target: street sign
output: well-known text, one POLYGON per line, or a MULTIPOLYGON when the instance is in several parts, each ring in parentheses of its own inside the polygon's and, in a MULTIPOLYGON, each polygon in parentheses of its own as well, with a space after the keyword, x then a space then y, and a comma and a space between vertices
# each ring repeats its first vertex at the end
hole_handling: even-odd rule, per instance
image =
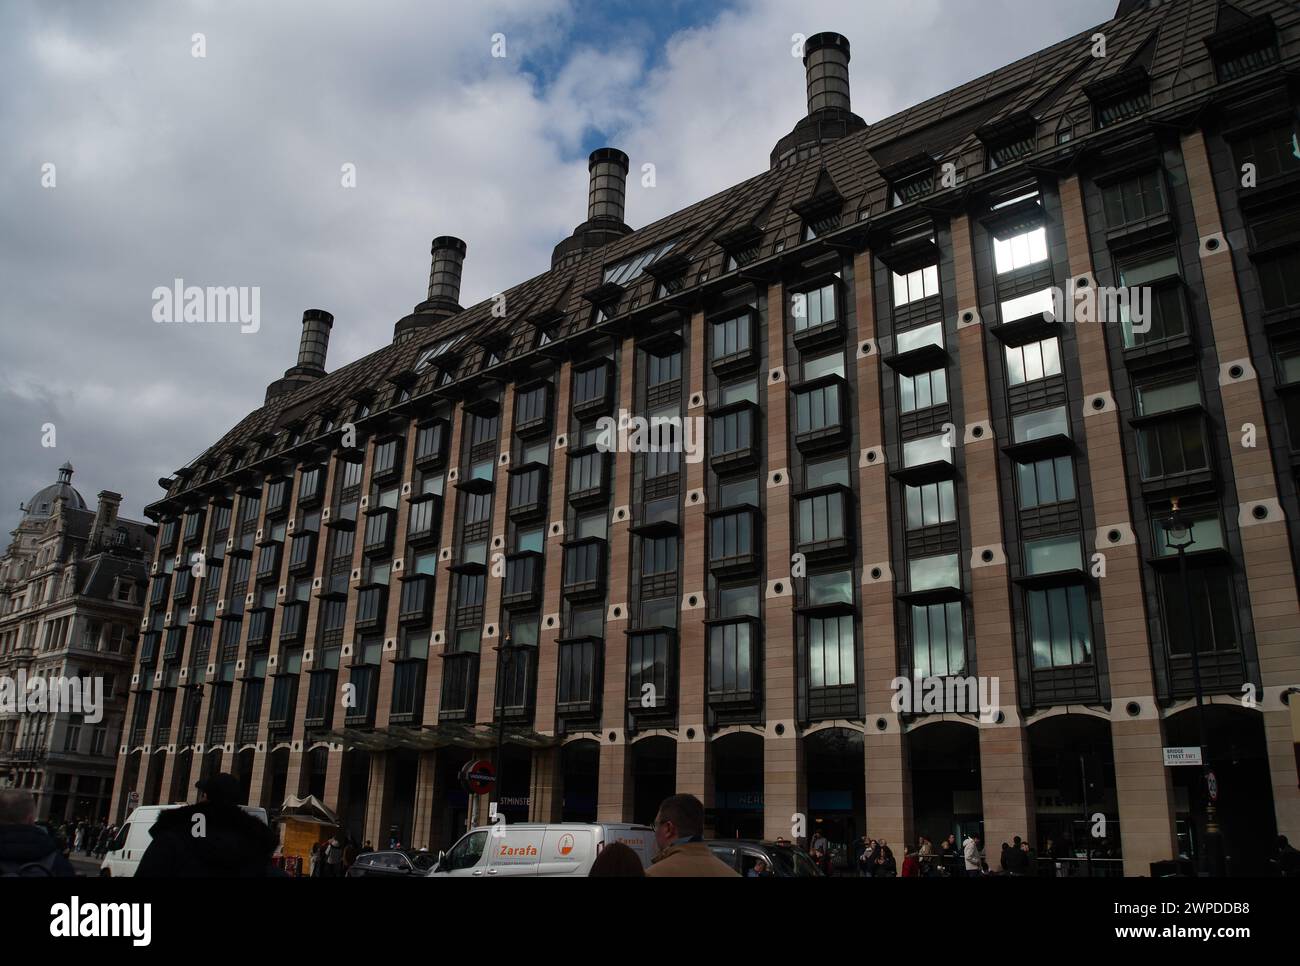
POLYGON ((490 792, 496 781, 495 769, 490 761, 483 759, 469 761, 460 773, 460 780, 468 792, 475 794, 486 794, 490 792))
POLYGON ((1202 749, 1198 746, 1186 746, 1182 747, 1163 747, 1165 766, 1202 766, 1202 749))

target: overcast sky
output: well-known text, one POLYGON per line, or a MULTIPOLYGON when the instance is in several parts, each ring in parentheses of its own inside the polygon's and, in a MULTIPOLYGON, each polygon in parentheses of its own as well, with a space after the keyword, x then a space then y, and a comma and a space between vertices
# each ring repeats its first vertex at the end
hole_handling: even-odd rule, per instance
POLYGON ((19 506, 69 459, 76 468, 75 484, 91 506, 102 488, 122 492, 128 517, 161 495, 156 480, 190 461, 262 400, 266 385, 295 362, 302 310, 318 306, 336 315, 327 365, 331 370, 392 340, 392 325, 426 295, 430 238, 451 233, 468 241, 461 303, 467 306, 547 268, 551 247, 585 217, 586 157, 607 143, 657 167, 654 189, 630 178, 627 221, 636 228, 766 169, 769 149, 806 111, 802 64, 791 55, 792 34, 835 29, 851 39, 852 108, 870 123, 1110 18, 1117 0, 743 0, 727 3, 534 0, 239 2, 14 2, 0 5, 0 526, 5 534, 19 522, 19 506), (152 321, 153 290, 180 277, 189 286, 260 286, 262 324, 256 333, 214 324, 162 325, 152 321), (355 165, 356 187, 342 186, 344 164, 355 165), (42 447, 44 425, 55 425, 55 448, 42 447), (205 57, 194 57, 194 34, 202 33, 205 57), (504 35, 504 57, 492 56, 496 34, 504 35))

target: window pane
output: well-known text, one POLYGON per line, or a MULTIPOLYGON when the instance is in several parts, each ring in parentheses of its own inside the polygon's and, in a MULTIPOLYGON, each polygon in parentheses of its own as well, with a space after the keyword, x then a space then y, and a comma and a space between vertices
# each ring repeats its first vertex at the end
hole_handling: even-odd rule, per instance
POLYGON ((910 589, 914 592, 941 588, 960 587, 960 572, 959 559, 956 553, 931 557, 909 560, 909 575, 910 589))
POLYGON ((1040 574, 1082 569, 1082 553, 1079 538, 1073 535, 1061 537, 1054 537, 1025 542, 1025 573, 1030 574, 1040 574))
POLYGON ((1138 415, 1151 415, 1199 404, 1200 400, 1198 384, 1194 378, 1178 382, 1161 384, 1137 388, 1138 415))
POLYGON ((1024 442, 1056 435, 1069 435, 1068 417, 1064 406, 1022 414, 1013 419, 1013 435, 1016 442, 1024 442))
POLYGON ((951 462, 951 451, 945 443, 945 436, 941 434, 908 441, 903 444, 903 458, 905 467, 911 467, 939 461, 951 462))
POLYGON ((1041 314, 1045 319, 1055 320, 1052 289, 1044 289, 1033 293, 1003 301, 1000 306, 1000 315, 1002 323, 1009 323, 1041 314))
POLYGON ((994 238, 995 261, 997 273, 1001 274, 1028 266, 1046 260, 1047 256, 1046 235, 1045 228, 1040 226, 1028 232, 1005 239, 994 238))
POLYGON ((898 353, 902 353, 932 345, 943 346, 943 324, 937 322, 928 325, 906 330, 897 334, 895 338, 895 348, 898 353))
POLYGON ((841 458, 806 463, 805 472, 805 480, 807 489, 812 489, 822 486, 832 484, 850 485, 849 466, 847 459, 841 458))
POLYGON ((843 352, 836 352, 803 361, 803 374, 805 380, 812 380, 824 375, 831 374, 843 376, 845 372, 843 352))
POLYGON ((1052 664, 1051 635, 1046 593, 1039 591, 1028 594, 1029 626, 1029 633, 1033 656, 1034 666, 1038 668, 1049 668, 1052 664))

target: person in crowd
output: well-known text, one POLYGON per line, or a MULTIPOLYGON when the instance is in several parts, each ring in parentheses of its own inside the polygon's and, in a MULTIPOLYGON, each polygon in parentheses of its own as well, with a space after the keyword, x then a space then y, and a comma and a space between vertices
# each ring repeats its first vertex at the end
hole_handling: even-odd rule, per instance
POLYGON ((829 849, 829 842, 819 828, 814 834, 812 841, 812 848, 821 853, 826 853, 829 849))
POLYGON ((0 790, 0 877, 70 877, 75 875, 75 871, 55 839, 36 824, 36 803, 32 794, 28 789, 8 788, 0 790))
POLYGON ((118 825, 114 824, 107 827, 99 842, 98 853, 99 857, 103 858, 106 854, 110 846, 117 836, 119 830, 118 825))
POLYGON ((873 877, 895 877, 898 871, 895 858, 887 843, 881 840, 874 862, 875 869, 873 877))
POLYGON ((704 809, 699 799, 690 794, 675 794, 663 800, 653 823, 656 843, 660 850, 645 873, 649 877, 739 877, 737 872, 712 854, 703 839, 704 809))
MULTIPOLYGON (((342 874, 346 875, 347 872, 355 862, 358 856, 358 850, 355 841, 349 836, 345 838, 343 854, 343 867, 342 874)), ((397 843, 394 847, 399 848, 401 843, 397 843)))
POLYGON ((593 863, 588 873, 589 877, 645 877, 646 873, 640 858, 632 848, 620 842, 612 842, 605 845, 593 863))
POLYGON ((1009 858, 1010 852, 1010 845, 1006 842, 1002 842, 1000 850, 1000 870, 1005 874, 1010 874, 1009 858))
POLYGON ((972 833, 962 842, 962 855, 966 876, 977 876, 981 874, 981 866, 984 859, 978 838, 972 833))
POLYGON ((1028 873, 1027 858, 1021 837, 1016 835, 1004 859, 1004 871, 1013 876, 1023 876, 1028 873))
POLYGON ((323 850, 324 862, 323 877, 341 877, 343 873, 343 845, 338 835, 334 835, 323 850))
POLYGON ((873 851, 875 847, 875 843, 873 839, 867 838, 864 842, 860 851, 857 853, 856 858, 859 874, 869 878, 872 874, 872 867, 873 851))
POLYGON ((363 843, 359 854, 364 855, 373 852, 374 850, 372 843, 370 839, 366 839, 363 843))
POLYGON ((1048 837, 1045 841, 1042 849, 1039 854, 1041 858, 1050 859, 1056 859, 1056 846, 1052 837, 1048 837))
POLYGON ((1023 874, 1031 876, 1037 875, 1037 859, 1027 840, 1021 842, 1021 851, 1023 854, 1023 874))
POLYGON ((152 840, 141 859, 135 875, 142 877, 262 877, 271 874, 272 857, 277 845, 277 836, 263 822, 244 811, 238 803, 243 794, 238 780, 228 773, 216 773, 195 783, 200 795, 198 804, 162 811, 151 831, 152 840))
POLYGON ((919 860, 919 853, 911 852, 906 852, 904 858, 900 874, 900 877, 922 877, 921 864, 919 860))
POLYGON ((1291 878, 1300 878, 1300 851, 1291 846, 1286 835, 1279 834, 1276 840, 1274 857, 1272 863, 1278 876, 1291 878))

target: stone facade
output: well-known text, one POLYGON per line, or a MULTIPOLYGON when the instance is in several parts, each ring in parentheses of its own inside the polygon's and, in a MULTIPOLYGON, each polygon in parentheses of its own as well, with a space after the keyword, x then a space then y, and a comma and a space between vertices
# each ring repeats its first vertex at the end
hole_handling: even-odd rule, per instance
MULTIPOLYGON (((460 767, 503 746, 495 803, 510 820, 647 821, 672 790, 699 795, 719 836, 830 838, 841 861, 866 833, 896 843, 977 832, 990 850, 1018 835, 1117 873, 1149 874, 1151 863, 1204 850, 1205 801, 1199 770, 1164 766, 1162 747, 1199 745, 1192 654, 1196 649, 1229 871, 1257 868, 1276 831, 1300 837, 1294 693, 1300 684, 1296 470, 1300 441, 1300 149, 1296 131, 1300 20, 1275 2, 1190 3, 1124 6, 1105 31, 1109 55, 1092 58, 1090 32, 895 117, 868 125, 849 111, 846 84, 809 93, 809 115, 773 150, 770 172, 639 231, 628 229, 610 179, 629 167, 621 152, 601 148, 590 167, 602 214, 557 246, 552 271, 477 307, 457 305, 463 243, 443 236, 432 248, 441 288, 398 324, 395 342, 343 371, 299 370, 226 438, 165 483, 152 606, 118 765, 115 819, 133 790, 145 803, 183 798, 199 773, 233 770, 259 805, 311 791, 341 813, 356 837, 446 848, 490 803, 461 789, 460 767), (996 707, 899 707, 896 677, 952 679, 997 688, 996 707), (666 453, 634 443, 635 420, 658 416, 704 448, 666 453), (1192 614, 1164 527, 1175 499, 1194 526, 1187 562, 1192 614)), ((809 85, 847 77, 849 41, 831 34, 810 38, 809 85)), ((310 310, 313 347, 329 331, 310 310)))

